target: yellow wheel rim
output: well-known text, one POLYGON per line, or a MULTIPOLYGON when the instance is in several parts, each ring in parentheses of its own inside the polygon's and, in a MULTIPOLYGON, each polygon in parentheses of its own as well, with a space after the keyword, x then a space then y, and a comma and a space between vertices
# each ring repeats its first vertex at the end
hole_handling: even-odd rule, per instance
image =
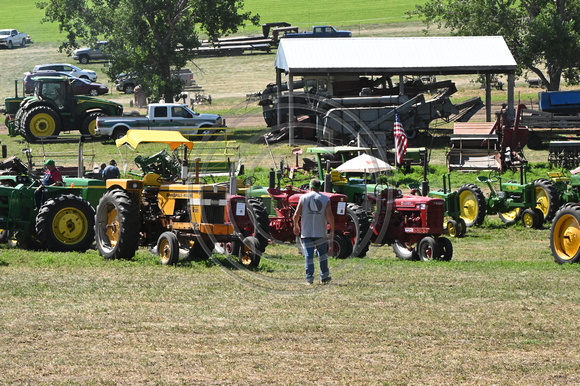
POLYGON ((507 212, 502 212, 501 214, 504 219, 510 222, 513 221, 515 221, 518 217, 520 213, 520 208, 516 208, 512 210, 507 212))
POLYGON ((95 134, 96 124, 96 118, 93 120, 92 120, 88 126, 88 131, 91 136, 96 137, 97 137, 96 132, 95 134))
POLYGON ((550 199, 546 191, 541 187, 536 187, 536 200, 537 204, 536 207, 541 210, 545 217, 547 216, 550 205, 550 199))
POLYGON ((159 243, 158 252, 161 260, 163 264, 167 264, 169 262, 171 255, 172 250, 169 241, 170 240, 164 239, 159 243))
POLYGON ((466 222, 471 223, 475 221, 477 217, 478 211, 477 199, 474 194, 470 191, 463 191, 460 195, 460 217, 463 218, 466 222))
POLYGON ((251 248, 250 248, 245 245, 243 245, 244 251, 243 249, 243 254, 241 258, 242 264, 246 266, 250 265, 252 262, 251 256, 252 252, 251 248))
POLYGON ((87 234, 89 230, 89 224, 87 219, 83 212, 75 208, 64 208, 57 213, 53 219, 52 226, 53 233, 57 240, 64 244, 75 244, 82 240, 87 234))
POLYGON ((116 246, 119 239, 119 224, 118 213, 116 209, 112 209, 108 214, 106 231, 105 233, 108 238, 112 248, 116 246))
POLYGON ((30 132, 35 136, 49 136, 54 134, 56 129, 56 123, 52 116, 46 113, 40 113, 31 118, 30 125, 30 132))
POLYGON ((559 218, 554 226, 553 235, 552 233, 554 250, 562 260, 571 260, 577 253, 580 248, 580 225, 574 216, 567 214, 559 218))
POLYGON ((447 224, 447 230, 450 236, 455 237, 458 231, 456 226, 454 222, 450 221, 448 221, 447 224))
POLYGON ((523 215, 522 221, 527 228, 531 228, 533 225, 533 218, 531 214, 532 213, 526 212, 523 215))

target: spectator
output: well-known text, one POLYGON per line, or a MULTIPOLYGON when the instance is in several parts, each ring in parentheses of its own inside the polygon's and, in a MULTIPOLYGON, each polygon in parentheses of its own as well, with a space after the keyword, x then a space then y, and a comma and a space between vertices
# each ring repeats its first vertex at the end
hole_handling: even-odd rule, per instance
POLYGON ((314 264, 313 260, 315 247, 318 255, 320 271, 320 278, 322 283, 328 283, 331 279, 328 266, 327 247, 328 242, 327 231, 327 222, 330 226, 330 241, 334 240, 334 218, 332 212, 329 198, 319 192, 321 187, 320 179, 312 179, 310 182, 310 192, 301 196, 297 208, 293 217, 294 235, 299 236, 305 258, 306 278, 306 284, 313 284, 314 278, 314 264), (301 217, 301 227, 299 223, 301 217))
POLYGON ((55 165, 55 161, 49 158, 44 165, 47 169, 45 173, 40 186, 36 189, 34 193, 35 199, 35 205, 36 209, 40 209, 45 200, 44 191, 46 186, 63 186, 63 181, 62 176, 59 170, 55 165))
POLYGON ((120 178, 120 172, 115 161, 116 160, 110 160, 109 165, 104 168, 103 173, 103 177, 105 181, 109 179, 115 179, 120 178))

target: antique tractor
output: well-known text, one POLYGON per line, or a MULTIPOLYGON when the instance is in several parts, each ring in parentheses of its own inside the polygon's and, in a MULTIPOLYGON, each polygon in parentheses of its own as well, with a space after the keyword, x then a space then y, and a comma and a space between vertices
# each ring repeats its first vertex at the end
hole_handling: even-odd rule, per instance
POLYGON ((32 175, 16 174, 18 175, 2 175, 0 179, 0 229, 2 229, 0 239, 4 242, 12 241, 20 247, 26 249, 38 249, 54 251, 76 251, 83 252, 92 246, 94 239, 94 210, 87 198, 95 201, 96 196, 105 190, 103 181, 88 179, 64 179, 66 186, 48 186, 44 188, 44 201, 40 209, 35 209, 35 190, 40 184, 40 180, 32 175))
POLYGON ((141 180, 133 179, 121 179, 107 180, 107 191, 100 200, 95 217, 95 235, 97 248, 100 254, 107 259, 132 258, 140 244, 154 247, 160 257, 162 264, 176 264, 182 248, 188 250, 191 259, 206 259, 211 255, 217 243, 231 243, 242 264, 253 267, 258 266, 264 249, 257 238, 244 234, 238 224, 244 224, 249 221, 245 205, 245 197, 228 197, 226 185, 220 184, 207 184, 199 183, 199 159, 196 159, 196 171, 194 183, 188 183, 188 168, 187 151, 193 149, 193 142, 186 139, 178 132, 142 131, 134 131, 130 130, 126 136, 116 142, 118 147, 127 144, 135 149, 142 142, 167 143, 174 151, 183 145, 184 153, 182 160, 181 181, 176 183, 174 178, 165 181, 158 173, 148 173, 141 180), (228 200, 230 211, 228 215, 228 200))
MULTIPOLYGON (((335 237, 333 241, 334 256, 341 259, 349 256, 364 257, 368 250, 369 242, 361 243, 368 231, 369 223, 367 214, 359 205, 348 203, 346 195, 335 193, 321 192, 329 197, 335 221, 335 237)), ((292 217, 298 204, 301 195, 307 193, 306 190, 293 187, 290 185, 280 188, 280 178, 275 182, 275 171, 270 171, 269 186, 266 191, 269 196, 265 197, 262 189, 246 191, 246 195, 254 195, 262 200, 266 200, 271 206, 269 228, 271 237, 276 240, 286 242, 293 242, 296 238, 293 232, 293 226, 292 217)))
POLYGON ((438 260, 448 261, 452 259, 453 249, 451 241, 447 238, 441 236, 445 231, 443 226, 445 214, 445 203, 444 199, 409 195, 403 195, 399 189, 387 188, 374 195, 369 195, 369 199, 374 202, 373 218, 371 222, 371 243, 383 245, 387 244, 392 246, 394 252, 398 258, 406 260, 420 259, 421 261, 438 260))
POLYGON ((450 173, 445 173, 443 176, 443 188, 436 190, 430 190, 427 184, 424 189, 417 183, 410 184, 411 194, 415 194, 419 193, 424 196, 422 189, 428 190, 427 196, 435 198, 442 198, 445 202, 445 210, 444 225, 449 235, 457 238, 464 237, 466 232, 467 227, 465 221, 461 216, 461 213, 459 205, 459 195, 457 191, 452 191, 451 186, 450 173))
POLYGON ((492 215, 497 214, 501 221, 510 226, 521 219, 523 227, 541 229, 544 222, 544 214, 538 206, 536 194, 536 184, 525 182, 524 164, 520 168, 520 182, 511 181, 503 182, 501 175, 493 172, 489 176, 481 176, 477 178, 479 182, 487 184, 490 193, 486 198, 481 189, 473 184, 465 184, 458 189, 461 215, 468 227, 482 224, 486 214, 492 215), (499 191, 492 184, 499 181, 499 191))

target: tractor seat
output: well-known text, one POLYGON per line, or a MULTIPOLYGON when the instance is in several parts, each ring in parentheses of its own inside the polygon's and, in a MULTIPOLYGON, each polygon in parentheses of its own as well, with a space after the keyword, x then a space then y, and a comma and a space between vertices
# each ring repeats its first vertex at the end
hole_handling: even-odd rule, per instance
POLYGON ((331 183, 334 185, 346 185, 348 182, 348 178, 342 177, 340 172, 335 170, 334 170, 330 172, 331 178, 331 183))

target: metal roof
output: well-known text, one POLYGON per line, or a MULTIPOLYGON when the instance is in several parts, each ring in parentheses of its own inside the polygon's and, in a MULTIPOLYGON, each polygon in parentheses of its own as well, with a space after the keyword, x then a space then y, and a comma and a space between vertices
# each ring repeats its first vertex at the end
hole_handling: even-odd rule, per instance
POLYGON ((295 75, 322 73, 349 73, 382 74, 389 73, 410 75, 418 74, 502 73, 515 71, 517 65, 502 36, 474 36, 472 37, 419 37, 397 38, 333 38, 317 39, 313 38, 281 39, 275 62, 276 68, 295 75))

